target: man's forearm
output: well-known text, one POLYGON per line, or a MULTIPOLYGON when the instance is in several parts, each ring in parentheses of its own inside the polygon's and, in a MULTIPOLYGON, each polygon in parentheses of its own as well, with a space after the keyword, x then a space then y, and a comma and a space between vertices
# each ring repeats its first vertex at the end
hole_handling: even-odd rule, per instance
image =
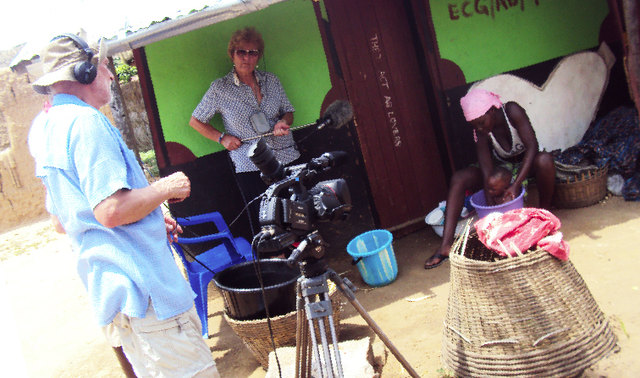
POLYGON ((145 217, 163 203, 167 198, 152 185, 144 188, 130 190, 126 189, 122 189, 118 191, 98 204, 94 209, 94 214, 97 220, 106 227, 111 228, 126 224, 134 223, 145 217))
POLYGON ((116 192, 98 204, 94 209, 94 215, 98 221, 106 227, 110 228, 132 223, 136 222, 147 216, 165 201, 169 200, 174 201, 181 201, 190 195, 190 181, 184 173, 180 172, 175 173, 159 180, 146 187, 137 189, 121 189, 116 192))

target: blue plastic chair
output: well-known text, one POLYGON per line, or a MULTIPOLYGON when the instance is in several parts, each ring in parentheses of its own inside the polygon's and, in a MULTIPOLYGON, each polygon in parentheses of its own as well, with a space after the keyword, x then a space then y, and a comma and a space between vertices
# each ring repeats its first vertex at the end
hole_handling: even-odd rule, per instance
MULTIPOLYGON (((185 218, 177 218, 177 222, 182 226, 191 226, 210 222, 214 224, 218 231, 217 233, 193 237, 179 236, 177 242, 171 243, 180 257, 185 267, 191 287, 196 294, 195 304, 197 312, 202 324, 202 336, 208 339, 208 319, 207 288, 215 273, 219 272, 229 267, 247 261, 253 261, 253 256, 250 243, 242 237, 233 237, 221 214, 217 212, 212 212, 185 218), (185 245, 208 243, 214 241, 221 241, 222 243, 195 256, 198 261, 187 261, 183 248, 189 248, 185 245), (209 269, 205 268, 202 264, 206 265, 209 269)), ((184 235, 190 233, 185 230, 184 235)))

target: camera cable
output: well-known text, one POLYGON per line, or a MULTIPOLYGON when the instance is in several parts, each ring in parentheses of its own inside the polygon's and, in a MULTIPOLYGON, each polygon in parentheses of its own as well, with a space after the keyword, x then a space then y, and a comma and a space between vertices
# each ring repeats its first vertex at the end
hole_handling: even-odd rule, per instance
MULTIPOLYGON (((252 241, 252 249, 254 269, 256 272, 261 291, 263 302, 265 309, 270 338, 278 369, 278 376, 282 378, 282 374, 280 362, 277 353, 271 322, 271 318, 269 314, 261 268, 258 262, 259 258, 255 244, 256 240, 255 236, 252 241)), ((240 217, 245 210, 250 218, 248 207, 255 201, 264 197, 265 193, 259 195, 247 203, 246 199, 244 197, 244 193, 240 190, 241 194, 246 205, 229 225, 230 226, 234 224, 240 217)), ((262 230, 259 234, 258 243, 269 233, 262 230)), ((262 58, 265 69, 266 71, 266 54, 264 54, 262 58)), ((251 220, 249 221, 253 236, 255 234, 251 220)), ((236 183, 239 187, 235 173, 233 178, 236 178, 236 183)))
MULTIPOLYGON (((281 367, 278 355, 276 349, 275 340, 268 307, 263 277, 261 267, 259 263, 259 257, 257 253, 256 245, 260 243, 264 238, 270 234, 271 231, 263 230, 254 237, 252 241, 252 245, 253 265, 260 287, 262 299, 265 310, 265 314, 269 331, 271 343, 278 368, 278 376, 282 377, 281 367)), ((182 245, 182 250, 192 259, 202 266, 211 273, 216 274, 212 269, 198 259, 196 255, 192 253, 186 245, 182 245)), ((185 226, 184 231, 188 232, 195 237, 201 236, 185 226)))
MULTIPOLYGON (((253 227, 249 221, 252 232, 255 235, 252 241, 251 247, 253 258, 253 264, 260 287, 268 327, 272 346, 278 369, 278 377, 282 377, 281 365, 277 354, 271 319, 269 312, 261 267, 259 263, 259 258, 257 251, 256 244, 258 244, 273 231, 263 230, 256 234, 254 232, 253 227)), ((244 207, 228 226, 233 225, 248 208, 253 202, 265 196, 265 193, 260 194, 247 203, 243 192, 240 190, 242 196, 245 203, 244 207)), ((215 274, 217 273, 197 258, 195 254, 185 245, 182 245, 182 250, 192 259, 211 273, 215 274)), ((189 233, 195 237, 201 236, 189 228, 184 226, 183 230, 189 233)), ((169 212, 172 217, 171 210, 167 203, 163 202, 162 204, 169 212)), ((156 177, 145 167, 143 167, 151 177, 156 177)), ((188 220, 189 217, 182 217, 188 220)))
POLYGON ((252 242, 253 264, 260 287, 268 327, 272 346, 278 369, 278 373, 280 378, 282 377, 281 367, 276 348, 274 336, 268 306, 262 273, 261 267, 259 263, 259 257, 257 253, 257 246, 262 242, 263 238, 271 234, 271 231, 263 230, 253 238, 252 242))

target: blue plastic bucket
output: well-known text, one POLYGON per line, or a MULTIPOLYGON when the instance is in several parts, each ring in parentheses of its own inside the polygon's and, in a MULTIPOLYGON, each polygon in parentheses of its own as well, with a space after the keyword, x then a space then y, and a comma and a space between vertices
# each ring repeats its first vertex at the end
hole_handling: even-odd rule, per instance
POLYGON ((354 259, 364 281, 371 286, 381 286, 386 285, 394 281, 398 274, 397 264, 392 245, 393 237, 389 231, 385 230, 373 230, 364 233, 356 237, 349 242, 347 246, 347 251, 354 259))

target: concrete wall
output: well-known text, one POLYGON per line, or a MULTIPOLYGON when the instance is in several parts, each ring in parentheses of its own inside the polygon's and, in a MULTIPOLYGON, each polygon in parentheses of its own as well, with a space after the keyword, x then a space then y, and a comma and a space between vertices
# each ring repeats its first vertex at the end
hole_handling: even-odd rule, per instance
MULTIPOLYGON (((134 76, 131 82, 124 84, 120 84, 123 98, 126 105, 129 117, 138 148, 141 153, 153 149, 153 144, 147 115, 142 97, 138 76, 134 76)), ((107 105, 100 109, 111 121, 115 125, 111 110, 107 105)))
MULTIPOLYGON (((27 139, 30 126, 33 119, 41 110, 45 97, 34 92, 31 87, 31 82, 35 79, 27 74, 17 74, 4 67, 0 72, 0 230, 4 231, 48 217, 44 205, 44 188, 40 180, 35 177, 34 162, 28 150, 27 139)), ((138 83, 135 81, 121 87, 138 141, 140 151, 151 149, 151 141, 147 119, 138 83)), ((107 106, 100 110, 112 119, 108 105, 107 106)))
POLYGON ((4 230, 47 216, 44 207, 44 189, 40 181, 34 175, 34 163, 27 146, 27 137, 31 121, 41 109, 45 97, 37 94, 31 89, 28 75, 17 75, 7 69, 3 69, 0 73, 0 132, 3 136, 0 148, 0 211, 0 228, 4 230))

